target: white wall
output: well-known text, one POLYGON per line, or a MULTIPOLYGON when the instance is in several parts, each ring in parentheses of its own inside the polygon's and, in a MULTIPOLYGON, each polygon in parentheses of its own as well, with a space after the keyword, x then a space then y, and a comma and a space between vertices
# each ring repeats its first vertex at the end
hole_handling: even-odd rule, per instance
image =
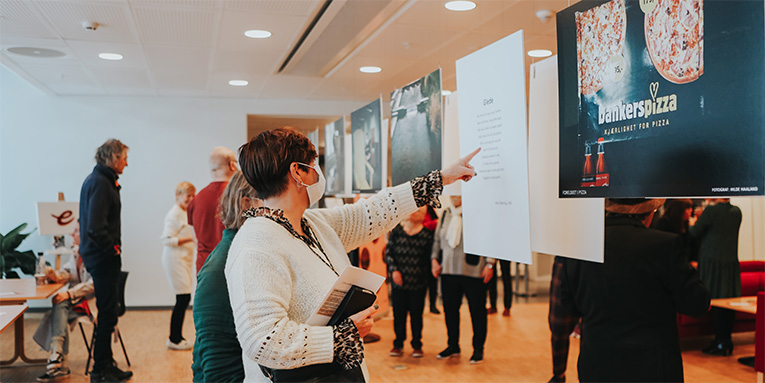
MULTIPOLYGON (((0 232, 5 233, 24 221, 36 228, 35 203, 39 201, 56 201, 58 191, 64 192, 67 200, 77 202, 82 181, 93 169, 95 149, 108 138, 118 138, 130 147, 127 168, 120 178, 122 199, 123 270, 130 271, 125 303, 132 306, 173 305, 174 299, 160 262, 162 247, 159 239, 164 216, 174 202, 174 188, 177 183, 184 180, 192 182, 199 190, 210 181, 207 162, 208 154, 213 147, 221 145, 236 149, 246 140, 247 114, 341 115, 360 107, 359 103, 275 100, 125 97, 62 97, 46 95, 0 65, 0 232)), ((35 233, 22 244, 21 250, 43 251, 51 247, 52 238, 35 233)))

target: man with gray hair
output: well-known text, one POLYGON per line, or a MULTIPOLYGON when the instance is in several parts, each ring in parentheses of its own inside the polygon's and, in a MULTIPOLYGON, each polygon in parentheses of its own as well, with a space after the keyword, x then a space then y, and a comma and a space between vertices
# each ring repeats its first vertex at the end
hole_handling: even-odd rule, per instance
POLYGON ((109 139, 97 149, 95 159, 97 163, 92 172, 83 183, 80 196, 80 225, 81 241, 79 251, 83 262, 93 281, 98 312, 97 321, 98 325, 95 337, 93 353, 94 363, 90 382, 118 382, 128 379, 132 376, 132 372, 120 370, 113 361, 110 339, 118 320, 118 283, 121 271, 121 206, 119 176, 127 165, 127 155, 128 147, 118 140, 109 139))
POLYGON ((221 239, 224 227, 217 215, 217 211, 222 193, 237 169, 235 153, 231 149, 220 146, 214 148, 209 157, 210 170, 213 181, 200 191, 187 207, 188 223, 192 227, 197 245, 197 254, 196 267, 197 273, 202 267, 206 259, 221 239))

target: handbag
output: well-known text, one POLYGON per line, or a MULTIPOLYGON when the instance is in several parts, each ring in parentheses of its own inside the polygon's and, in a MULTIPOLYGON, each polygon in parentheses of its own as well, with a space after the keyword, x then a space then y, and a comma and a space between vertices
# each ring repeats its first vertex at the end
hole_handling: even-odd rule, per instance
POLYGON ((260 368, 264 375, 274 383, 291 382, 309 382, 313 383, 326 382, 366 382, 360 365, 349 370, 345 370, 339 363, 333 362, 332 363, 318 364, 306 366, 294 369, 271 369, 261 365, 260 368))

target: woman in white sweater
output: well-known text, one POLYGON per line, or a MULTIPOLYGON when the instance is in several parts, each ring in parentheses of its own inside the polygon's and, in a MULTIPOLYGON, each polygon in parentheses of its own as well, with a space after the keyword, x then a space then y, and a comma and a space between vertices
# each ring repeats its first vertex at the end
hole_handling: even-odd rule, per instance
POLYGON ((316 310, 344 267, 349 265, 347 252, 378 237, 392 228, 420 206, 427 204, 438 205, 437 198, 443 186, 459 179, 469 180, 475 173, 469 162, 478 150, 443 171, 434 171, 405 184, 383 190, 371 198, 338 208, 306 210, 323 196, 325 181, 317 162, 317 154, 314 147, 304 135, 289 128, 282 128, 262 133, 240 148, 239 160, 244 176, 264 202, 264 207, 249 210, 245 214, 249 217, 237 234, 230 249, 225 271, 238 338, 242 347, 246 381, 298 381, 311 379, 315 381, 365 381, 367 376, 361 339, 372 329, 374 308, 370 308, 352 316, 334 326, 310 326, 305 323, 316 310))
POLYGON ((194 345, 182 337, 182 329, 185 313, 189 305, 192 288, 192 267, 194 256, 193 234, 187 221, 187 214, 186 209, 196 193, 195 187, 190 182, 180 182, 176 188, 176 202, 165 217, 163 232, 161 237, 164 247, 162 257, 162 263, 172 289, 176 296, 176 302, 171 316, 170 335, 166 343, 167 348, 174 350, 188 350, 194 345))

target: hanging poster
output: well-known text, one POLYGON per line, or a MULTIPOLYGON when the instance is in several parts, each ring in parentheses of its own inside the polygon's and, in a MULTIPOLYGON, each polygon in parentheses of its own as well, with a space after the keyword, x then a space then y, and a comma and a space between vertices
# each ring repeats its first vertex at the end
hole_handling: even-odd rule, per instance
POLYGON ((391 92, 391 142, 392 184, 396 185, 409 181, 415 177, 424 175, 433 170, 441 169, 442 137, 442 107, 441 84, 441 70, 439 69, 401 88, 391 92))
POLYGON ((325 126, 325 145, 324 150, 325 170, 327 183, 326 190, 326 195, 339 195, 346 194, 345 182, 346 178, 345 173, 346 169, 345 162, 346 158, 345 145, 346 136, 345 129, 345 116, 336 121, 325 126))
POLYGON ((744 0, 720 1, 686 0, 585 0, 557 13, 560 129, 560 160, 559 197, 634 197, 765 195, 765 42, 764 2, 744 0))
POLYGON ((558 141, 558 84, 557 57, 551 57, 530 65, 529 102, 529 179, 531 222, 531 249, 536 252, 602 263, 604 259, 604 198, 583 199, 558 199, 558 154, 548 149, 556 146, 558 141))
POLYGON ((378 99, 351 113, 352 157, 352 188, 354 193, 372 193, 382 189, 385 177, 383 160, 388 158, 383 156, 382 137, 382 98, 378 99))
POLYGON ((464 252, 473 254, 531 264, 529 195, 527 150, 526 98, 525 85, 526 81, 524 60, 523 31, 519 31, 456 61, 457 87, 459 94, 458 112, 460 152, 462 157, 480 147, 481 151, 470 161, 478 175, 462 185, 464 252))

